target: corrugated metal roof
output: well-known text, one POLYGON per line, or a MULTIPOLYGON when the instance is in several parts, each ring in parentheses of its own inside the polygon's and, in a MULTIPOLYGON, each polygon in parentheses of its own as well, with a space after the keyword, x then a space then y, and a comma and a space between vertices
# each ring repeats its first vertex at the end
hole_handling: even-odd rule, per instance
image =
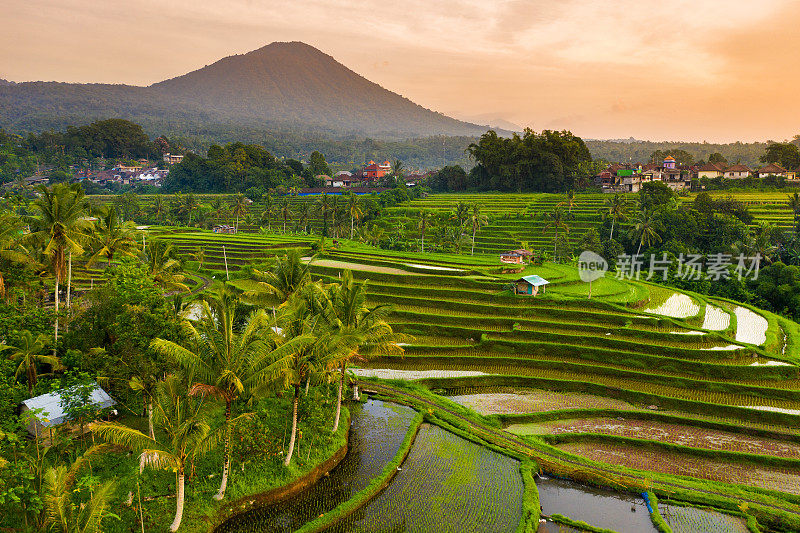
POLYGON ((544 285, 549 284, 549 281, 537 275, 530 275, 528 276, 524 276, 520 279, 529 283, 534 286, 540 286, 544 285))
MULTIPOLYGON (((51 393, 42 395, 23 401, 22 404, 32 410, 43 409, 38 416, 47 420, 41 420, 41 425, 45 427, 49 427, 61 424, 67 420, 67 416, 61 404, 62 398, 61 394, 65 389, 51 393)), ((101 388, 95 384, 95 388, 90 395, 91 404, 99 408, 105 408, 115 405, 114 400, 101 388)))

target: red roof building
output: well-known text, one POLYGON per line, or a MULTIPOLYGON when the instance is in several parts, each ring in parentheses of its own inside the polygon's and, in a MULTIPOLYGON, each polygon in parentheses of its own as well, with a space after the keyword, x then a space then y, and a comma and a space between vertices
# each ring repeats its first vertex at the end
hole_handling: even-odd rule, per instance
POLYGON ((369 179, 367 180, 372 180, 383 177, 391 172, 391 165, 389 161, 385 161, 380 164, 370 160, 368 164, 364 166, 363 173, 363 177, 369 179))

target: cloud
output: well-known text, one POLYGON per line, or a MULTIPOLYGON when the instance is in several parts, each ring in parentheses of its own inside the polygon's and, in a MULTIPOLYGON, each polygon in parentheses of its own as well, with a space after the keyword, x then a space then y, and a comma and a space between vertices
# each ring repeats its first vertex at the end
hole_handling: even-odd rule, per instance
POLYGON ((800 5, 790 0, 619 0, 612 2, 593 0, 409 0, 401 3, 376 0, 30 0, 7 3, 0 23, 0 76, 18 81, 39 79, 147 84, 200 68, 228 55, 250 51, 276 40, 301 40, 319 48, 362 75, 425 106, 459 116, 494 115, 536 129, 570 127, 589 137, 621 137, 741 139, 792 136, 791 116, 796 115, 794 57, 800 41, 794 30, 800 20, 800 5))

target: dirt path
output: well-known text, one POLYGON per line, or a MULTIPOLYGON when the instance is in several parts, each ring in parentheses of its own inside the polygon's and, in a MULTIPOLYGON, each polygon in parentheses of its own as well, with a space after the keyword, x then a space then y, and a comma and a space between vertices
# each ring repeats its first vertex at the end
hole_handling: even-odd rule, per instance
MULTIPOLYGON (((310 264, 325 267, 372 272, 381 273, 407 275, 412 273, 407 271, 396 268, 371 265, 334 260, 326 259, 317 259, 310 264)), ((427 274, 413 273, 415 276, 423 276, 427 274)), ((308 257, 303 259, 307 261, 308 257)))

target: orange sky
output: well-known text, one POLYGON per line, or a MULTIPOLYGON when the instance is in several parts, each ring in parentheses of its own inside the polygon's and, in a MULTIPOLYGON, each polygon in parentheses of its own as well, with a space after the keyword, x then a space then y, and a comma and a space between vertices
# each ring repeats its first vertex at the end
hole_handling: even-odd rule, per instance
POLYGON ((301 40, 319 48, 362 75, 425 106, 462 119, 504 119, 535 130, 567 128, 586 138, 635 138, 656 140, 745 141, 789 138, 800 132, 799 70, 797 56, 800 46, 800 2, 791 0, 601 0, 409 0, 402 2, 373 0, 0 0, 0 77, 15 81, 41 80, 126 83, 144 85, 191 71, 231 54, 247 52, 273 41, 301 40))

